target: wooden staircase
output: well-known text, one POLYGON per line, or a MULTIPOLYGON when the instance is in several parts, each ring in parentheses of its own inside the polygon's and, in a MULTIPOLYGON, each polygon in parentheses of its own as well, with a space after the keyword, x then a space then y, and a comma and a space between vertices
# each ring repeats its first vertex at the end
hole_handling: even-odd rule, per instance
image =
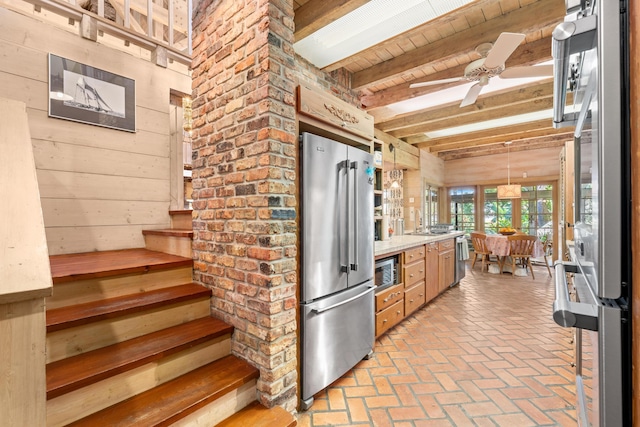
MULTIPOLYGON (((54 284, 53 295, 47 301, 47 426, 100 426, 215 426, 222 422, 226 425, 269 426, 296 426, 293 416, 280 407, 268 409, 256 402, 256 383, 260 372, 248 363, 230 354, 232 327, 210 316, 211 290, 191 282, 193 259, 146 249, 123 250, 50 256, 54 284)), ((186 216, 191 211, 180 211, 174 215, 186 216)))

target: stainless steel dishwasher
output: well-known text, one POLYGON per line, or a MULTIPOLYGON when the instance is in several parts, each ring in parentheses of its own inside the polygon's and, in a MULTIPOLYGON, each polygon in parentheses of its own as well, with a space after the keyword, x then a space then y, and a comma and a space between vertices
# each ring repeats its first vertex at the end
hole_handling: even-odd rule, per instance
POLYGON ((460 236, 456 238, 455 253, 455 267, 455 276, 454 285, 459 283, 461 279, 465 277, 466 271, 466 261, 469 257, 468 250, 468 244, 466 236, 460 236))

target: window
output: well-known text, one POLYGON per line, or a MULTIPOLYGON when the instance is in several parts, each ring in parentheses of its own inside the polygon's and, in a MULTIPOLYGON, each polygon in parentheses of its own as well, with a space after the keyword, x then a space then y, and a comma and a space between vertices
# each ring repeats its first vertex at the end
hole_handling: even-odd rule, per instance
POLYGON ((424 212, 425 210, 424 223, 425 227, 430 227, 435 224, 439 224, 439 218, 438 213, 439 209, 438 202, 438 196, 439 188, 426 184, 425 189, 424 212))
POLYGON ((592 185, 591 181, 586 183, 582 183, 580 191, 579 220, 585 224, 592 225, 592 185))
POLYGON ((497 199, 497 187, 484 187, 484 231, 489 234, 497 234, 499 229, 503 227, 514 227, 512 214, 513 210, 513 201, 518 199, 497 199))
POLYGON ((475 188, 454 188, 450 190, 450 201, 451 199, 450 209, 451 221, 455 230, 462 231, 466 233, 470 233, 476 229, 475 224, 475 188))
POLYGON ((553 240, 553 185, 538 185, 536 186, 522 186, 521 209, 521 228, 522 232, 532 235, 537 235, 542 241, 553 240))

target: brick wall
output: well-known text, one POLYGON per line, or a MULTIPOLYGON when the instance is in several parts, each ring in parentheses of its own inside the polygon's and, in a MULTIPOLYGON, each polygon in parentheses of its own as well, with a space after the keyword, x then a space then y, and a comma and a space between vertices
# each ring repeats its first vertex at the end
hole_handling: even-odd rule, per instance
POLYGON ((295 105, 295 86, 302 81, 321 87, 344 100, 357 104, 357 95, 349 90, 350 76, 343 70, 325 74, 293 53, 293 0, 203 0, 195 5, 193 27, 193 150, 194 280, 213 289, 212 314, 236 327, 231 351, 260 368, 259 399, 267 406, 280 405, 291 411, 297 407, 297 294, 298 290, 297 253, 297 137, 295 105))

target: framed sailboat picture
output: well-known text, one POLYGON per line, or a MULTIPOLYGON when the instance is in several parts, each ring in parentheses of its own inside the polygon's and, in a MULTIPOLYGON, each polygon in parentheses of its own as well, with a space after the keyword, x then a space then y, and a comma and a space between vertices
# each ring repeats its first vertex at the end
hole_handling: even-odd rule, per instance
POLYGON ((64 119, 131 132, 135 132, 135 80, 52 54, 49 54, 49 116, 64 119))

